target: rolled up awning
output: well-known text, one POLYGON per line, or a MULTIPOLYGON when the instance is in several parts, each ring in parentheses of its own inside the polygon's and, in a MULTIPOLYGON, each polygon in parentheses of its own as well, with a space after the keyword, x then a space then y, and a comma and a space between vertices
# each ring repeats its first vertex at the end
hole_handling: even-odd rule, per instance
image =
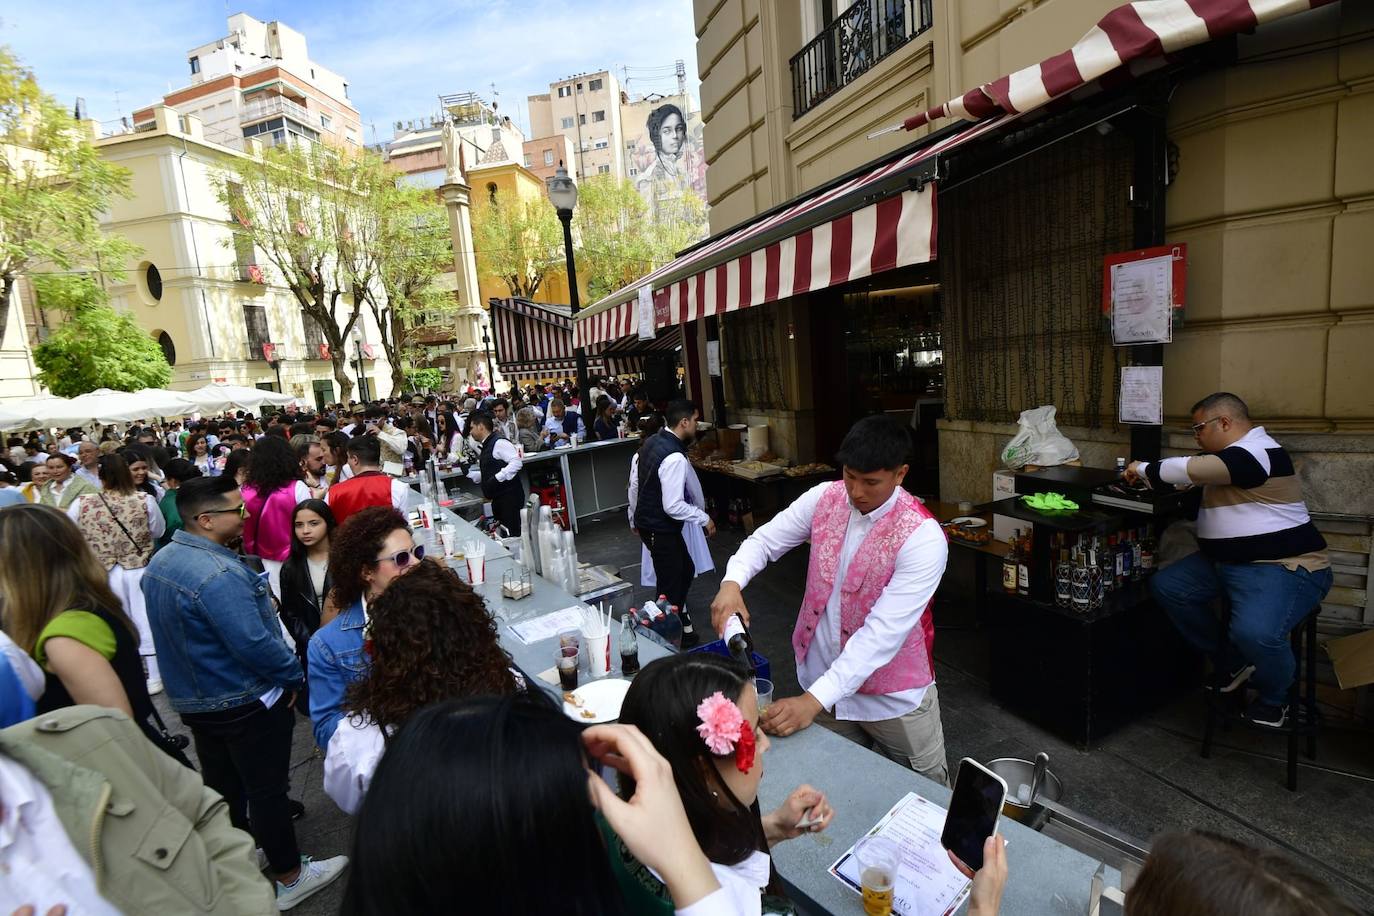
MULTIPOLYGON (((498 371, 508 378, 542 377, 575 371, 575 359, 573 350, 571 306, 539 303, 517 298, 491 298, 489 302, 491 308, 495 355, 498 371)), ((603 362, 597 354, 591 352, 588 356, 588 369, 602 370, 603 362)))

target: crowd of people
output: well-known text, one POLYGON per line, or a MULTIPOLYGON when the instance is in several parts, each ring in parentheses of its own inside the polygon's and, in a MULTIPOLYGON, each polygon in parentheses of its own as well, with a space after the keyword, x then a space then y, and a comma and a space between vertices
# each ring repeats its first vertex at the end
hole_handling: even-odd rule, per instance
MULTIPOLYGON (((687 586, 711 562, 705 539, 715 533, 685 451, 696 433, 697 408, 680 399, 655 407, 641 391, 607 382, 582 400, 570 385, 487 396, 418 398, 257 417, 247 413, 158 425, 12 437, 0 462, 0 880, 0 911, 87 913, 263 913, 290 909, 346 875, 342 912, 681 913, 703 916, 792 911, 768 851, 779 844, 827 828, 836 812, 825 792, 804 783, 769 813, 757 801, 771 739, 820 722, 937 781, 948 782, 931 655, 928 605, 944 565, 944 539, 931 536, 929 514, 901 488, 906 444, 883 419, 860 422, 840 449, 845 480, 822 485, 751 536, 731 559, 710 615, 717 631, 734 615, 749 622, 742 591, 766 564, 810 539, 812 563, 793 641, 803 696, 776 699, 761 713, 751 671, 720 655, 679 653, 647 664, 632 681, 617 724, 582 727, 511 663, 483 598, 412 536, 405 473, 437 456, 468 466, 500 522, 524 499, 518 476, 522 453, 631 429, 644 436, 631 471, 630 523, 644 545, 646 574, 685 611, 687 586), (323 789, 355 821, 351 854, 317 861, 299 847, 294 822, 304 811, 291 797, 291 744, 298 717, 305 718, 324 762, 323 789), (162 692, 178 721, 164 722, 152 698, 162 692)), ((1283 858, 1204 833, 1162 837, 1126 902, 1127 914, 1348 913, 1336 895, 1283 858)), ((996 914, 1008 868, 995 836, 974 879, 970 913, 996 914)))

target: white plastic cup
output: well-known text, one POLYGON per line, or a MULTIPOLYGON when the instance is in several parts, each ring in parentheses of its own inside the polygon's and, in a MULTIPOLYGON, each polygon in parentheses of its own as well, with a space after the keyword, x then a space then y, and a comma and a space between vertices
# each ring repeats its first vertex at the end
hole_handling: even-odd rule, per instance
POLYGON ((607 676, 610 672, 610 635, 608 631, 595 636, 588 636, 584 631, 583 640, 587 647, 590 676, 596 678, 607 676))
POLYGON ((469 581, 474 586, 484 584, 485 580, 485 546, 479 542, 469 542, 466 551, 466 559, 469 575, 469 581))

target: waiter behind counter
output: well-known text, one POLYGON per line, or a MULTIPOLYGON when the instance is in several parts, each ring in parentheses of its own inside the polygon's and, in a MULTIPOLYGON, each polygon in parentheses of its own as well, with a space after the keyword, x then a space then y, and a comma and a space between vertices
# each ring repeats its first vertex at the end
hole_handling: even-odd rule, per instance
POLYGON ((496 424, 491 414, 484 412, 473 412, 468 421, 468 434, 481 447, 476 465, 465 471, 470 480, 480 485, 484 499, 490 502, 492 514, 499 523, 506 528, 510 536, 517 537, 521 534, 520 510, 525 500, 525 490, 519 476, 523 462, 515 445, 495 428, 496 424))
POLYGON ((947 561, 947 542, 938 521, 901 485, 909 466, 910 436, 898 421, 878 414, 858 421, 846 435, 836 458, 843 467, 843 480, 818 484, 744 541, 730 561, 711 609, 713 627, 722 634, 730 615, 738 613, 747 625, 750 616, 741 592, 763 568, 807 540, 812 543, 805 588, 792 639, 802 696, 774 700, 760 720, 767 733, 787 736, 816 722, 944 785, 949 782, 933 661, 934 630, 930 608, 947 561))

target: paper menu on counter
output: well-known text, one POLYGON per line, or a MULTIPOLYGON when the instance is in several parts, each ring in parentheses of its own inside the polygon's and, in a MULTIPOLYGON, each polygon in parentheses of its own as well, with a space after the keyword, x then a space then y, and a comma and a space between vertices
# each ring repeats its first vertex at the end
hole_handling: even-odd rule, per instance
MULTIPOLYGON (((902 850, 902 862, 894 889, 893 912, 901 916, 945 916, 954 912, 967 897, 972 882, 955 868, 940 841, 947 810, 910 791, 864 836, 883 836, 895 842, 902 850)), ((857 893, 861 893, 859 869, 851 847, 829 869, 831 874, 857 893)))
POLYGON ((583 623, 583 608, 579 606, 572 606, 533 619, 510 625, 509 629, 521 642, 527 645, 555 637, 562 629, 580 629, 583 623))

